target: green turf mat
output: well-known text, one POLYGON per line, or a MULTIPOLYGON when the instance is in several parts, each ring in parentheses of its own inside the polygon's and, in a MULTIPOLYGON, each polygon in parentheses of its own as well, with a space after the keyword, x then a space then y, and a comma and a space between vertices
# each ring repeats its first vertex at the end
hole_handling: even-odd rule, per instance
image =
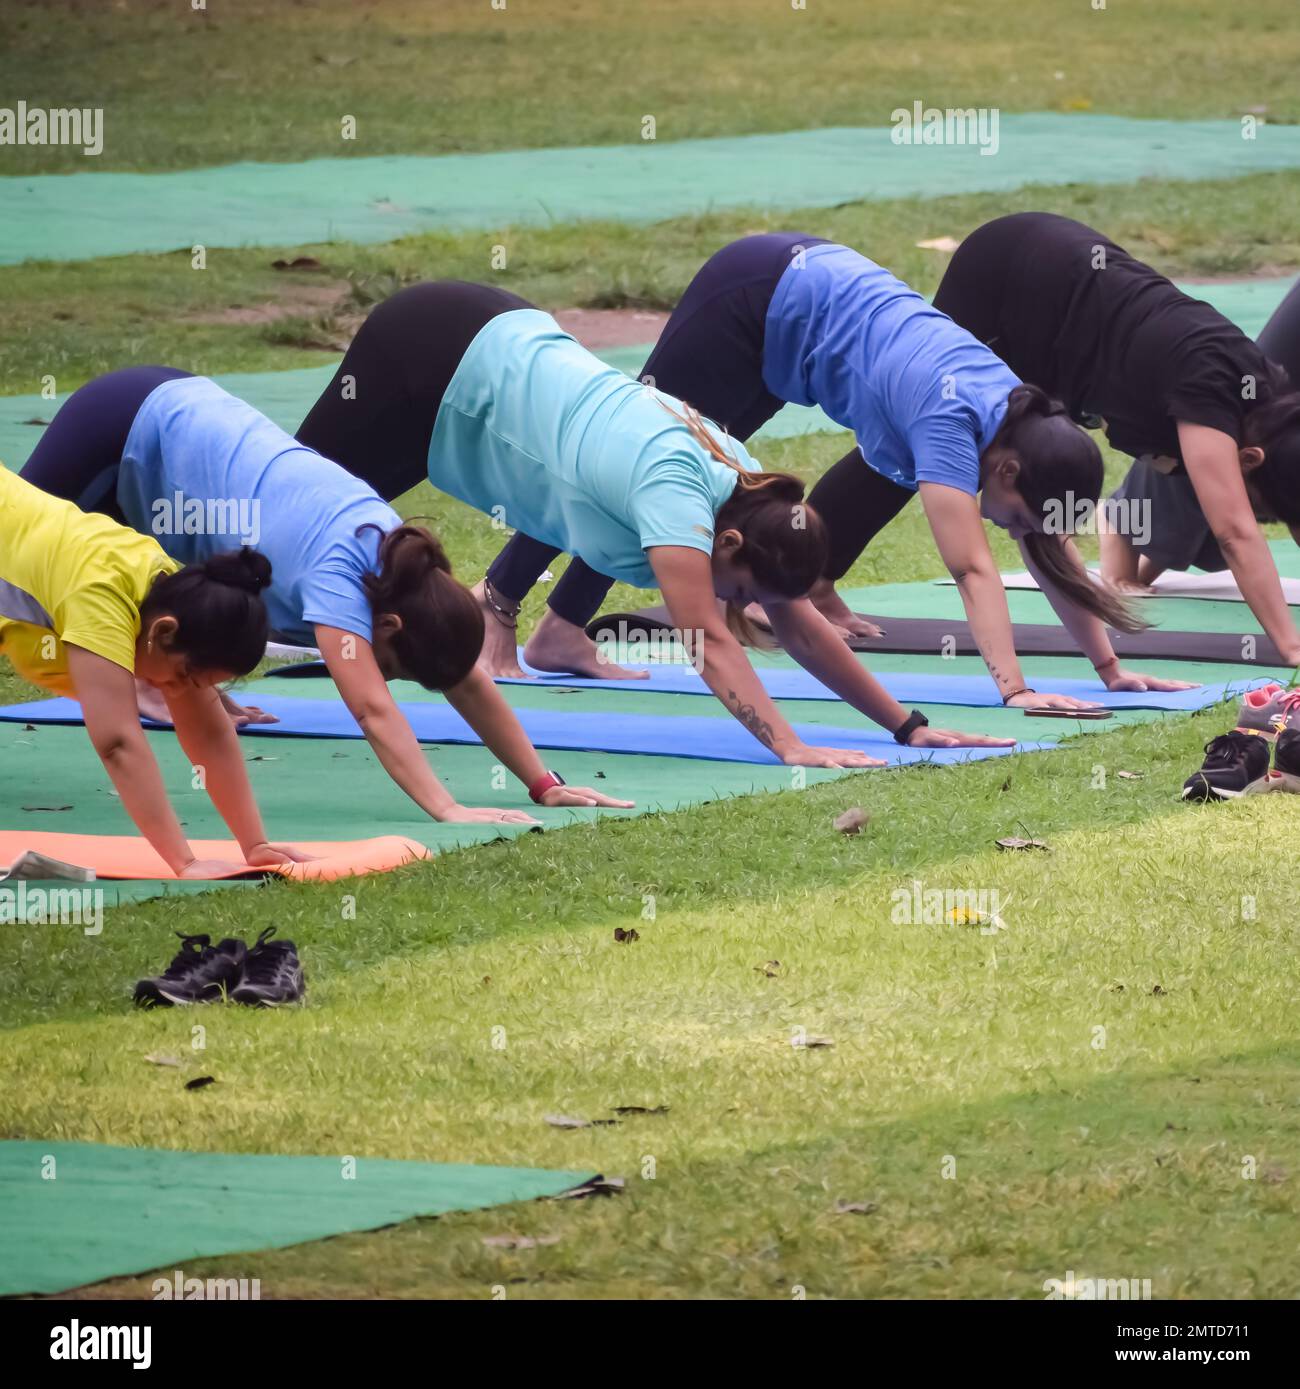
MULTIPOLYGON (((413 1162, 366 1157, 202 1153, 31 1140, 0 1142, 0 1295, 58 1292, 115 1277, 160 1269, 171 1287, 173 1272, 194 1259, 295 1245, 348 1232, 370 1230, 412 1219, 556 1196, 596 1174, 535 1169, 413 1162)), ((205 1103, 201 1095, 185 1096, 175 1075, 164 1074, 149 1079, 175 1085, 184 1102, 205 1103)))
POLYGON ((337 239, 378 244, 432 228, 484 228, 593 219, 648 223, 713 207, 825 207, 852 201, 1013 189, 1036 183, 1128 183, 1147 178, 1205 179, 1300 167, 1300 127, 1263 124, 1254 140, 1243 140, 1239 120, 1142 120, 1102 114, 1001 114, 997 149, 986 155, 975 144, 903 145, 893 143, 894 126, 818 129, 770 135, 429 157, 401 156, 323 159, 291 164, 249 163, 171 173, 84 173, 12 177, 1 180, 0 264, 34 259, 62 261, 183 248, 313 243, 337 239))
POLYGON ((96 934, 103 910, 157 897, 190 897, 202 893, 233 888, 252 889, 260 885, 257 881, 238 880, 213 882, 198 881, 148 880, 72 882, 61 880, 0 881, 0 924, 45 924, 69 915, 68 925, 81 928, 87 934, 96 934), (81 912, 81 920, 75 919, 78 906, 81 912))

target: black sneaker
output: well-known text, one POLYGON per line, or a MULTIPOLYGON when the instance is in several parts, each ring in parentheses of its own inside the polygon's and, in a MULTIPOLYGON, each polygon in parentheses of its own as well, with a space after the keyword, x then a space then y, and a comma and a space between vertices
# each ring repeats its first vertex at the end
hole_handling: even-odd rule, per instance
POLYGON ((301 1000, 305 993, 305 984, 302 967, 294 944, 289 941, 268 939, 275 933, 276 927, 270 927, 262 932, 253 946, 247 951, 240 979, 230 993, 230 998, 237 1003, 256 1006, 272 1007, 301 1000))
POLYGON ((183 945, 162 975, 140 980, 135 987, 134 1002, 140 1006, 164 1006, 187 1005, 212 1002, 231 990, 239 980, 246 952, 245 944, 237 939, 225 939, 217 946, 210 945, 210 936, 178 933, 183 945))
POLYGON ((1300 728, 1290 727, 1280 731, 1274 747, 1274 772, 1270 779, 1275 789, 1296 793, 1300 793, 1300 728))
POLYGON ((1214 738, 1206 746, 1206 755, 1201 768, 1183 784, 1182 798, 1200 801, 1231 799, 1266 789, 1269 779, 1269 743, 1262 737, 1234 730, 1214 738))

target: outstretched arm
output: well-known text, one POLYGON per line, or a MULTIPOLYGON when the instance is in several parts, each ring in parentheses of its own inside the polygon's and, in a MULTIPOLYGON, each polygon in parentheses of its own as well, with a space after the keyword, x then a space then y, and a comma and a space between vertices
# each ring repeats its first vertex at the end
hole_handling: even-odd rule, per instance
POLYGON ((313 857, 286 845, 269 845, 247 772, 237 734, 219 689, 191 687, 165 697, 178 740, 192 766, 202 771, 203 783, 219 814, 239 843, 249 865, 268 866, 278 863, 309 861, 313 857))
MULTIPOLYGON (((461 683, 445 692, 447 699, 504 765, 527 787, 531 787, 546 774, 546 769, 513 710, 501 694, 489 674, 477 665, 461 683)), ((542 796, 541 803, 549 807, 595 806, 631 809, 635 802, 616 799, 590 787, 551 786, 542 796)))
MULTIPOLYGON (((1193 688, 1195 684, 1132 672, 1123 668, 1115 652, 1105 625, 1099 618, 1072 602, 1035 563, 1026 545, 1021 540, 1019 548, 1027 567, 1059 618, 1091 662, 1099 677, 1109 690, 1146 691, 1172 691, 1193 688)), ((1056 537, 1082 571, 1083 562, 1071 537, 1056 537)))
POLYGON ((1245 601, 1287 665, 1300 667, 1300 635, 1286 602, 1273 557, 1256 521, 1241 471, 1237 445, 1229 435, 1210 427, 1179 422, 1178 433, 1184 464, 1201 507, 1245 601))
MULTIPOLYGON (((909 712, 892 697, 840 639, 834 627, 806 598, 765 607, 775 636, 789 655, 848 703, 894 734, 909 717, 909 712)), ((1016 741, 923 726, 913 730, 908 740, 908 746, 1011 746, 1016 741)))
POLYGON ((714 594, 710 559, 706 553, 684 546, 654 546, 647 552, 674 624, 681 633, 703 679, 728 710, 765 746, 788 765, 843 767, 883 765, 858 751, 806 746, 778 710, 761 683, 739 643, 726 626, 714 594))
POLYGON ((247 869, 247 864, 196 860, 170 804, 160 772, 139 721, 134 674, 99 655, 70 644, 66 646, 69 673, 81 708, 89 737, 106 770, 129 817, 176 876, 199 879, 247 869))
POLYGON ((921 482, 918 491, 941 557, 957 585, 974 639, 1004 702, 1014 707, 1089 708, 1089 703, 1066 696, 1029 692, 1018 660, 1004 585, 990 549, 976 497, 944 484, 921 482))
POLYGON ((315 626, 316 643, 344 701, 385 770, 403 791, 432 818, 444 822, 538 823, 523 811, 465 807, 457 802, 437 778, 409 724, 394 701, 376 661, 371 644, 356 634, 323 625, 315 626))

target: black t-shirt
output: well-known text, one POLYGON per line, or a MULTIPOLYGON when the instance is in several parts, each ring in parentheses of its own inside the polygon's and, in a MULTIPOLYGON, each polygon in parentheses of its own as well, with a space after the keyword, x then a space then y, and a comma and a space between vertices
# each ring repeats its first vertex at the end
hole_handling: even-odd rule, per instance
POLYGON ((1075 417, 1101 416, 1111 445, 1133 456, 1152 454, 1181 458, 1176 427, 1179 421, 1218 429, 1240 443, 1244 413, 1253 405, 1247 383, 1262 393, 1270 368, 1258 347, 1212 306, 1187 295, 1097 231, 1075 221, 1050 214, 1026 213, 1000 219, 975 231, 955 254, 935 304, 990 345, 1023 380, 1034 383, 1065 403, 1075 417))

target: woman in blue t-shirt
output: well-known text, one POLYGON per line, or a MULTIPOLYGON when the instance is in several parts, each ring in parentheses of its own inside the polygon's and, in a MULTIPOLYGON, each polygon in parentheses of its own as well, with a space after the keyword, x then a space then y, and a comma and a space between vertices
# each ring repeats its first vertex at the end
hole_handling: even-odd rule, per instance
MULTIPOLYGON (((833 588, 868 543, 918 491, 943 561, 957 581, 973 634, 1006 705, 1069 708, 1085 702, 1029 690, 1019 666, 1005 594, 981 519, 1008 529, 1057 613, 1110 689, 1175 689, 1183 686, 1121 669, 1105 627, 1133 630, 1138 624, 1114 593, 1089 581, 1069 542, 1077 510, 1096 503, 1104 477, 1101 456, 1093 440, 1040 390, 1023 384, 998 357, 888 272, 849 248, 794 233, 771 233, 742 238, 713 255, 692 281, 644 367, 642 378, 689 401, 740 439, 747 439, 788 402, 817 406, 857 436, 854 450, 815 487, 808 500, 829 522, 829 556, 825 575, 810 595, 820 611, 845 632, 866 637, 880 632, 841 602, 833 588)), ((538 634, 563 651, 577 643, 554 635, 567 627, 581 630, 602 602, 609 579, 571 565, 538 634)), ((554 551, 528 535, 514 537, 489 573, 498 589, 516 600, 522 598, 554 551)))
MULTIPOLYGON (((246 543, 270 559, 273 577, 265 598, 272 636, 292 644, 318 647, 346 705, 389 775, 430 816, 444 822, 535 822, 524 811, 461 806, 439 781, 386 683, 402 677, 440 691, 542 806, 630 806, 590 788, 570 787, 545 768, 510 707, 478 664, 484 621, 474 596, 454 579, 442 547, 425 528, 408 525, 370 488, 298 442, 261 414, 205 378, 157 366, 116 371, 86 384, 64 403, 23 470, 25 479, 90 511, 102 511, 157 539, 167 554, 185 565, 246 543)), ((229 705, 238 722, 268 717, 229 705)), ((165 717, 144 692, 142 708, 165 717)))
MULTIPOLYGON (((751 601, 765 607, 777 638, 797 662, 908 746, 1005 745, 1009 742, 929 728, 920 712, 908 713, 871 677, 805 596, 825 563, 825 527, 795 477, 761 471, 742 446, 723 441, 696 412, 604 365, 524 299, 486 286, 442 281, 408 288, 374 310, 355 338, 336 376, 303 424, 298 436, 391 498, 424 480, 510 526, 630 584, 658 588, 704 680, 732 714, 787 765, 876 766, 860 751, 805 746, 768 696, 733 632, 751 633, 740 614, 751 601), (731 627, 719 611, 719 598, 731 609, 731 627)), ((513 622, 513 609, 490 575, 483 591, 491 621, 513 622)))

